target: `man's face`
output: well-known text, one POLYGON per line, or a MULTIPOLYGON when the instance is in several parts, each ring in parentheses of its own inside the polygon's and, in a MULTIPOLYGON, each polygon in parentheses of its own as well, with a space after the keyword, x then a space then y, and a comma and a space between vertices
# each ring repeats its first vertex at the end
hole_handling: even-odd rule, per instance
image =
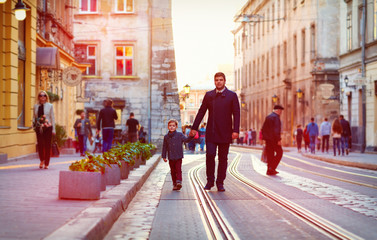
POLYGON ((214 81, 215 83, 216 89, 221 90, 225 87, 225 82, 226 82, 224 78, 221 76, 217 76, 214 81))
POLYGON ((278 113, 279 117, 281 115, 283 110, 281 109, 277 109, 275 111, 277 115, 278 113))
POLYGON ((85 112, 82 112, 80 116, 81 116, 81 119, 84 119, 85 117, 85 112))
POLYGON ((177 127, 175 122, 171 122, 168 124, 168 128, 170 132, 174 132, 175 131, 177 127))

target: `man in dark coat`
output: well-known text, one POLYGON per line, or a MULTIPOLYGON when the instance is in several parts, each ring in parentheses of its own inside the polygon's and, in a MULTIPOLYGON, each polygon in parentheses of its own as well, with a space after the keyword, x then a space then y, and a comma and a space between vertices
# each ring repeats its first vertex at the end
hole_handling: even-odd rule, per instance
POLYGON ((280 105, 275 105, 272 113, 267 116, 263 124, 262 129, 262 133, 263 139, 266 143, 267 163, 268 168, 266 175, 275 175, 278 173, 276 169, 282 157, 283 153, 281 142, 281 125, 280 116, 284 108, 280 105))
POLYGON ((226 79, 224 73, 218 71, 214 77, 215 89, 206 93, 201 106, 198 112, 191 130, 190 136, 194 136, 198 130, 198 128, 208 109, 209 113, 206 132, 206 165, 207 183, 204 189, 209 190, 214 186, 215 180, 215 162, 216 150, 218 147, 218 157, 219 161, 217 175, 216 183, 218 191, 225 191, 224 185, 224 181, 226 177, 227 163, 229 147, 233 139, 237 139, 239 135, 240 115, 240 108, 237 94, 229 90, 225 87, 226 79))

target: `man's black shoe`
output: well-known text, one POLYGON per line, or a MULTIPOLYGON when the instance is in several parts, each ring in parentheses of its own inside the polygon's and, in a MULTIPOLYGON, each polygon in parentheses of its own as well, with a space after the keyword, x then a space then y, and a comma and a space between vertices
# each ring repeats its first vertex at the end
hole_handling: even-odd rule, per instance
POLYGON ((205 190, 209 190, 215 185, 213 183, 207 183, 205 187, 204 188, 205 190))
POLYGON ((182 188, 182 184, 179 182, 178 181, 176 186, 178 191, 179 190, 182 188))
POLYGON ((222 185, 218 185, 217 188, 219 192, 224 192, 225 190, 224 186, 222 185))

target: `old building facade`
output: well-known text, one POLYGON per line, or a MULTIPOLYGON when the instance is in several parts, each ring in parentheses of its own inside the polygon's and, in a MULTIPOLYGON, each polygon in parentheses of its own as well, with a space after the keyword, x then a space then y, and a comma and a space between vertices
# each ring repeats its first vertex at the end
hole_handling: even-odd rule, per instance
POLYGON ((341 101, 340 110, 343 115, 350 121, 351 126, 353 147, 362 151, 377 152, 377 146, 377 83, 377 0, 365 1, 358 1, 346 0, 340 2, 340 58, 340 69, 341 93, 340 97, 341 101))
POLYGON ((239 93, 241 105, 241 127, 261 129, 265 116, 272 111, 273 105, 279 103, 285 108, 281 117, 283 128, 282 136, 284 145, 291 145, 293 138, 293 132, 297 124, 306 125, 313 116, 317 123, 321 123, 326 116, 331 121, 339 115, 339 82, 338 71, 339 67, 337 46, 339 38, 338 33, 339 26, 338 15, 339 1, 311 0, 300 1, 276 0, 266 0, 262 1, 248 1, 235 16, 234 43, 235 54, 234 59, 235 90, 239 93), (299 96, 297 92, 303 93, 299 96))
POLYGON ((35 152, 35 134, 32 128, 32 112, 35 96, 36 68, 36 61, 35 57, 36 51, 36 29, 37 7, 37 1, 27 0, 23 2, 30 10, 26 12, 26 18, 23 20, 17 20, 13 10, 17 1, 8 0, 4 3, 0 4, 0 154, 3 161, 8 158, 20 156, 20 154, 30 154, 35 152))
POLYGON ((172 33, 171 10, 171 0, 142 0, 138 1, 132 0, 126 1, 118 0, 114 1, 96 0, 79 0, 74 16, 75 56, 78 61, 92 64, 86 70, 84 78, 85 84, 85 98, 89 99, 85 104, 85 108, 89 113, 92 124, 95 124, 97 114, 102 107, 103 100, 110 98, 114 101, 114 106, 118 114, 119 119, 116 123, 116 135, 125 129, 125 125, 130 113, 134 113, 136 118, 148 133, 150 140, 158 146, 162 145, 163 136, 167 131, 167 122, 171 117, 180 120, 179 100, 175 68, 175 57, 172 33))

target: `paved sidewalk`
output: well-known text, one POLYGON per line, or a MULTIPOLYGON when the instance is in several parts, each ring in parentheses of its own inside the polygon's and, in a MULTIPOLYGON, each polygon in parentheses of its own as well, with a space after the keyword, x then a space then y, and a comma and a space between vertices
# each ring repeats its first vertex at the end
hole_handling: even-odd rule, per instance
MULTIPOLYGON (((304 149, 302 149, 302 153, 298 153, 296 147, 283 147, 284 152, 294 155, 301 156, 301 155, 307 157, 327 162, 346 166, 362 168, 364 169, 377 170, 377 154, 367 153, 354 152, 350 152, 349 155, 341 156, 338 155, 334 156, 332 148, 328 153, 323 153, 320 151, 316 151, 316 153, 312 154, 308 152, 306 153, 304 149)), ((253 146, 233 144, 230 146, 248 148, 262 150, 262 146, 260 145, 253 146)))
POLYGON ((72 200, 62 200, 58 198, 59 171, 68 169, 69 164, 73 161, 80 159, 79 154, 73 155, 63 155, 58 158, 52 158, 49 170, 39 170, 39 159, 32 159, 12 161, 0 165, 0 206, 1 210, 0 221, 0 239, 102 239, 118 217, 126 208, 160 160, 159 154, 155 154, 146 164, 130 172, 129 178, 121 181, 121 185, 107 186, 106 191, 101 192, 101 200, 94 201, 72 200))

